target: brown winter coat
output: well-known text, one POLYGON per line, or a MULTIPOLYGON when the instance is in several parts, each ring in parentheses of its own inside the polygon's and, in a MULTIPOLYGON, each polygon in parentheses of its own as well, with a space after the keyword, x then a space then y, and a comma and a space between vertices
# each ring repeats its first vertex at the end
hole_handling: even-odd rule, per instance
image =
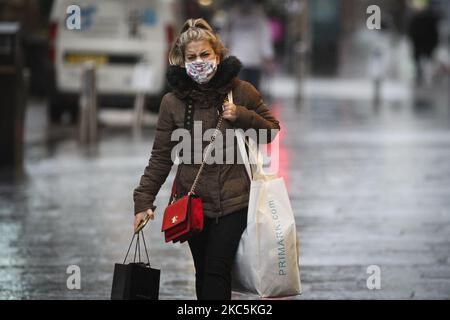
MULTIPOLYGON (((200 121, 202 125, 202 134, 208 129, 215 129, 219 116, 217 111, 222 110, 222 105, 229 91, 233 92, 234 103, 237 107, 237 118, 234 123, 224 119, 222 126, 223 141, 226 140, 225 129, 235 128, 250 129, 279 129, 279 123, 273 116, 262 100, 258 91, 250 84, 237 78, 241 65, 238 59, 231 56, 221 62, 215 75, 207 85, 201 88, 186 74, 185 69, 177 66, 170 66, 167 75, 168 83, 172 91, 164 96, 161 103, 155 138, 149 162, 133 195, 136 214, 151 208, 155 211, 154 200, 170 171, 173 164, 171 154, 173 147, 177 145, 180 141, 171 141, 172 132, 178 128, 185 128, 194 131, 193 121, 200 121)), ((201 197, 205 215, 212 218, 221 216, 234 212, 247 206, 249 198, 250 181, 242 164, 224 164, 206 164, 196 187, 195 193, 201 197)), ((194 164, 180 163, 178 167, 176 180, 177 198, 184 196, 189 191, 200 165, 194 164)), ((192 160, 196 151, 201 160, 200 150, 192 148, 192 160)), ((203 142, 203 149, 208 144, 208 140, 203 142)), ((197 139, 203 139, 195 135, 191 135, 197 139)), ((237 154, 236 145, 233 151, 237 154)))

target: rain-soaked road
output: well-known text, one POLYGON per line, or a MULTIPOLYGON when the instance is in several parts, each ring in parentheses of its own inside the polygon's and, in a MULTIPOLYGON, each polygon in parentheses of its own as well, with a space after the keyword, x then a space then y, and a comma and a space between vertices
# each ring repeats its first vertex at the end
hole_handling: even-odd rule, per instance
MULTIPOLYGON (((327 298, 379 298, 450 298, 450 114, 448 106, 431 104, 426 106, 409 102, 388 102, 376 109, 368 100, 308 99, 299 104, 294 99, 284 98, 273 101, 273 112, 281 119, 282 127, 281 172, 287 181, 299 231, 301 247, 301 274, 305 299, 327 298), (367 268, 370 264, 381 267, 381 290, 367 290, 367 268)), ((133 139, 127 128, 104 127, 101 132, 101 142, 95 154, 79 148, 74 138, 75 127, 50 128, 46 125, 43 104, 35 101, 30 106, 27 120, 26 179, 15 183, 2 180, 0 184, 0 298, 53 299, 103 299, 109 297, 114 262, 122 261, 132 230, 132 192, 147 161, 153 137, 153 128, 146 129, 143 140, 133 139), (81 270, 81 290, 69 290, 66 285, 68 265, 78 265, 81 270)), ((158 211, 157 220, 146 230, 153 265, 162 269, 161 299, 194 298, 193 265, 186 245, 165 244, 160 231, 161 215, 158 211)), ((167 200, 169 184, 165 184, 157 199, 161 209, 167 200)), ((235 295, 235 298, 254 298, 246 295, 235 295)))
MULTIPOLYGON (((292 97, 274 98, 273 111, 282 123, 281 172, 287 181, 300 237, 301 273, 304 293, 298 299, 369 299, 450 298, 450 110, 445 100, 415 103, 409 99, 387 101, 376 109, 368 99, 321 98, 316 96, 299 103, 292 97), (367 267, 374 264, 381 268, 381 290, 369 290, 366 285, 367 267)), ((143 139, 133 139, 129 128, 106 126, 101 129, 101 141, 97 152, 91 153, 79 147, 75 139, 76 127, 55 128, 46 126, 44 102, 33 101, 29 106, 27 120, 26 179, 12 183, 4 179, 0 180, 0 299, 109 299, 114 263, 122 261, 132 233, 132 193, 147 162, 153 139, 153 127, 146 128, 143 139), (68 265, 78 265, 81 271, 81 290, 69 290, 66 285, 68 265)), ((162 270, 160 297, 164 299, 195 299, 193 265, 187 245, 165 244, 160 229, 162 211, 157 211, 157 219, 146 230, 152 264, 162 270)), ((162 209, 168 198, 169 183, 165 183, 155 203, 162 209)), ((233 298, 246 299, 255 297, 237 294, 233 298)))

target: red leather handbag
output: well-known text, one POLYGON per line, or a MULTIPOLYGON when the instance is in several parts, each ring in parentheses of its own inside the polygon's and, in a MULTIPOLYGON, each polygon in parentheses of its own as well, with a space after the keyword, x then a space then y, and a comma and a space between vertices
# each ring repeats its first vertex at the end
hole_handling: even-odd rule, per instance
POLYGON ((201 198, 193 194, 189 194, 174 202, 165 209, 162 226, 162 230, 165 234, 165 241, 167 242, 171 241, 176 242, 183 242, 187 240, 193 235, 202 231, 203 227, 203 218, 204 218, 201 198))
POLYGON ((195 178, 191 189, 188 194, 174 202, 171 200, 176 198, 176 189, 175 180, 172 189, 171 198, 164 212, 162 227, 161 231, 165 233, 165 241, 167 242, 171 241, 175 243, 178 242, 184 242, 194 235, 202 231, 204 217, 201 197, 195 194, 195 188, 205 163, 206 158, 209 154, 210 149, 220 129, 222 121, 222 116, 220 116, 216 129, 212 136, 205 153, 205 156, 195 178))

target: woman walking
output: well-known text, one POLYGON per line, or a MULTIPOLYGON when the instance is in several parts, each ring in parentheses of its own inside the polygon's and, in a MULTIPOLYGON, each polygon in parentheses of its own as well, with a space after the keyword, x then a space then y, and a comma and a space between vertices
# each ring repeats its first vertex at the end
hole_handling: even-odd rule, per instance
MULTIPOLYGON (((135 229, 147 214, 153 219, 156 208, 153 203, 173 164, 172 151, 178 141, 171 141, 171 135, 174 130, 183 128, 190 131, 191 142, 202 141, 206 130, 216 128, 220 114, 223 118, 221 128, 224 159, 226 152, 226 130, 236 128, 262 130, 279 130, 279 122, 273 117, 256 89, 250 84, 237 78, 241 68, 241 62, 235 57, 227 55, 227 51, 217 35, 204 19, 188 19, 184 25, 169 54, 170 66, 167 73, 167 78, 171 91, 164 96, 161 103, 155 138, 149 162, 133 195, 135 207, 135 229), (226 101, 227 95, 232 90, 234 103, 226 101), (197 125, 201 123, 201 131, 197 130, 197 125)), ((204 224, 202 232, 192 237, 188 241, 195 265, 196 293, 198 299, 231 299, 231 270, 242 233, 246 227, 250 182, 243 164, 232 163, 220 163, 206 164, 197 183, 195 193, 202 199, 204 215, 204 224)), ((200 166, 203 156, 203 152, 194 147, 188 157, 191 161, 179 163, 174 183, 176 191, 175 200, 186 195, 190 190, 200 166)), ((203 141, 204 148, 209 141, 203 141)), ((182 162, 187 157, 184 153, 182 162)), ((275 138, 269 135, 269 139, 275 138)))

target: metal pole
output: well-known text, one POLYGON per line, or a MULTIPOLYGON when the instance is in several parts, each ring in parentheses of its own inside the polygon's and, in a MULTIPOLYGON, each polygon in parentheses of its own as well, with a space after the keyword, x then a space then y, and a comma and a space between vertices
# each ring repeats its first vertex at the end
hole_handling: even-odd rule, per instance
POLYGON ((96 71, 95 66, 93 63, 88 70, 89 88, 90 94, 89 115, 90 143, 96 143, 98 135, 97 136, 98 130, 97 121, 98 117, 97 106, 97 96, 96 71))
POLYGON ((308 1, 304 0, 298 0, 298 12, 296 12, 294 19, 297 32, 295 38, 295 43, 294 54, 295 60, 294 73, 298 88, 296 98, 299 105, 301 104, 303 98, 303 94, 305 79, 309 72, 308 68, 309 66, 309 53, 311 46, 311 40, 309 26, 309 12, 308 1))
POLYGON ((80 109, 79 137, 82 144, 86 144, 97 143, 98 138, 97 117, 97 101, 96 78, 96 67, 94 62, 86 62, 83 67, 81 79, 81 88, 79 105, 80 109))
POLYGON ((382 86, 383 82, 384 64, 383 54, 380 48, 373 49, 371 56, 371 62, 370 60, 371 68, 371 74, 373 82, 373 104, 377 107, 381 105, 382 101, 382 86))
POLYGON ((134 107, 133 132, 135 136, 140 137, 142 133, 142 126, 144 114, 145 100, 145 94, 142 92, 138 92, 135 98, 134 107))

